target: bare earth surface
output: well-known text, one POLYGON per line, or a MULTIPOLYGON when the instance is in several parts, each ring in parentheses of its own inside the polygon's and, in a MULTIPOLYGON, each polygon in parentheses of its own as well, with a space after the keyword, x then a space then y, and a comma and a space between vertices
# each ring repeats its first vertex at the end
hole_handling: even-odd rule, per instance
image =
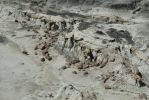
POLYGON ((68 9, 67 7, 62 7, 61 10, 70 12, 60 13, 56 13, 49 12, 49 15, 40 13, 35 13, 34 11, 26 10, 20 10, 16 6, 4 4, 6 5, 1 4, 0 9, 1 9, 0 14, 0 100, 149 100, 149 27, 149 21, 148 17, 137 14, 132 14, 132 10, 117 10, 101 7, 95 7, 86 11, 75 6, 68 9), (67 24, 66 29, 63 30, 59 25, 64 20, 67 24), (44 24, 44 19, 49 23, 56 22, 49 31, 49 24, 44 24), (97 57, 96 61, 91 60, 92 54, 94 58, 97 57), (58 25, 59 29, 55 29, 54 25, 58 25), (28 15, 23 15, 25 11, 28 15))

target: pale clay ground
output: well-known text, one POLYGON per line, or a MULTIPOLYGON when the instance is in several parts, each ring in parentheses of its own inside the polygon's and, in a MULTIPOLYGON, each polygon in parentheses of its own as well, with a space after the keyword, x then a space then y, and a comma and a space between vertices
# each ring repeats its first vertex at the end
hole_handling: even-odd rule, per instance
MULTIPOLYGON (((101 71, 90 69, 90 75, 85 77, 81 74, 77 75, 72 74, 72 68, 65 71, 58 70, 62 67, 61 66, 65 65, 65 60, 64 56, 58 54, 55 50, 51 51, 54 57, 51 62, 46 62, 42 63, 40 60, 40 55, 36 56, 34 54, 34 48, 38 41, 37 39, 33 39, 30 37, 23 37, 26 35, 33 35, 33 32, 28 32, 25 30, 17 30, 20 26, 14 22, 14 17, 10 16, 7 16, 9 10, 13 11, 12 7, 5 7, 0 14, 0 35, 6 37, 5 43, 0 43, 0 100, 66 100, 66 96, 70 98, 69 100, 82 100, 81 95, 81 90, 86 91, 89 91, 89 93, 95 93, 98 99, 96 100, 138 100, 138 93, 146 93, 149 97, 149 89, 145 87, 141 88, 133 85, 120 87, 126 91, 120 93, 119 89, 113 90, 105 90, 100 82, 95 79, 97 73, 101 73, 101 71), (25 49, 25 50, 29 51, 29 55, 23 55, 21 51, 25 49), (71 84, 75 87, 72 89, 71 84), (11 36, 15 33, 15 37, 11 36), (53 95, 55 97, 50 97, 53 95)), ((131 31, 132 29, 134 33, 131 34, 135 36, 135 30, 133 25, 126 25, 126 27, 119 26, 122 29, 126 28, 131 31)), ((137 20, 138 23, 144 23, 145 19, 139 18, 140 20, 134 19, 134 21, 137 20)), ((144 67, 140 69, 149 73, 149 68, 144 67)), ((91 30, 87 30, 89 37, 91 30)), ((136 25, 137 28, 143 25, 136 25)), ((116 68, 121 68, 119 64, 116 68)), ((79 33, 78 30, 73 31, 79 33)), ((130 84, 133 83, 130 79, 130 84)), ((95 42, 94 40, 89 42, 95 42)), ((118 27, 116 24, 115 27, 118 27)), ((105 27, 109 27, 108 25, 105 27)), ((80 34, 84 34, 80 32, 80 34)))

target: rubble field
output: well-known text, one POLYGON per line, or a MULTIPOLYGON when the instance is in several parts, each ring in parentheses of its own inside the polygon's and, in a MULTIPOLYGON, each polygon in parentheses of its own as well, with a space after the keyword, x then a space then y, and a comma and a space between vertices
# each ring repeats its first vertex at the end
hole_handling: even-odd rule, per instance
POLYGON ((31 5, 32 9, 29 9, 28 3, 21 3, 21 5, 15 3, 9 4, 6 2, 0 4, 0 100, 121 100, 149 100, 149 28, 148 30, 149 23, 149 19, 141 6, 144 6, 143 1, 138 3, 138 8, 133 8, 128 11, 129 7, 133 4, 128 5, 115 3, 110 6, 110 8, 98 7, 96 6, 91 9, 84 8, 84 10, 79 9, 81 7, 73 6, 69 8, 64 6, 60 7, 63 12, 59 12, 56 10, 47 10, 47 13, 34 7, 35 2, 31 5), (124 10, 127 5, 128 9, 124 10))

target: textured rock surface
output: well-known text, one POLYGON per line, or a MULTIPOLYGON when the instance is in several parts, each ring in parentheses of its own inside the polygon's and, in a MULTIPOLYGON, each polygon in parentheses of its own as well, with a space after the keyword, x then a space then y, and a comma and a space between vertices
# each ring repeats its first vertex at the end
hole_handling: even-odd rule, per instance
POLYGON ((149 53, 149 18, 148 7, 149 1, 147 0, 1 0, 0 9, 0 84, 0 100, 137 100, 144 99, 148 100, 149 96, 149 53))

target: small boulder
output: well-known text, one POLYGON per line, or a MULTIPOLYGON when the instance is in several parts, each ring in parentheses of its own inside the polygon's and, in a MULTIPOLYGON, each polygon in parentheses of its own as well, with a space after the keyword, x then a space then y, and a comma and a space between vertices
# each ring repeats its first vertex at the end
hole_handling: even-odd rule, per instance
POLYGON ((76 65, 77 69, 83 69, 83 64, 81 63, 77 63, 76 65))
POLYGON ((41 58, 41 60, 40 58, 41 62, 45 62, 45 58, 41 58))
POLYGON ((104 88, 107 89, 112 89, 109 85, 105 85, 104 88))
POLYGON ((48 50, 46 49, 44 50, 42 50, 42 55, 45 56, 49 56, 48 50))
POLYGON ((138 99, 143 99, 147 100, 148 99, 146 94, 144 93, 139 93, 138 97, 140 98, 138 99))
POLYGON ((73 74, 77 74, 77 71, 72 71, 73 74))
POLYGON ((19 22, 16 18, 15 21, 17 24, 19 22))
POLYGON ((96 31, 96 34, 103 35, 104 35, 106 34, 101 31, 96 31))
POLYGON ((38 49, 38 45, 36 46, 35 46, 34 50, 37 50, 38 49))
POLYGON ((84 76, 85 74, 85 76, 89 74, 86 70, 83 74, 84 76))
POLYGON ((25 50, 23 50, 22 53, 26 55, 29 55, 27 51, 25 50))
POLYGON ((62 66, 63 71, 64 70, 67 69, 67 66, 62 66))
POLYGON ((52 57, 48 56, 50 57, 46 58, 47 60, 51 61, 52 59, 52 57))

